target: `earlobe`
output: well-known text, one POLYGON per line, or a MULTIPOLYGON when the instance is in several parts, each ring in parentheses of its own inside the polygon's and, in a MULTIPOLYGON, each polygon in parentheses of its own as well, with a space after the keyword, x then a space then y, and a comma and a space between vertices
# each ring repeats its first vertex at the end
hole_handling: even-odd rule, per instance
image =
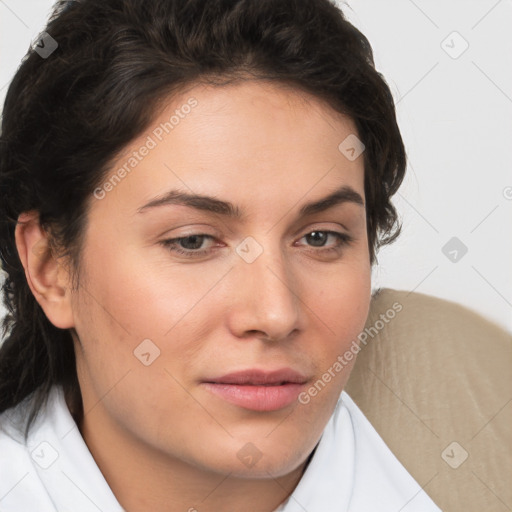
POLYGON ((30 289, 51 323, 59 328, 69 328, 74 327, 74 322, 71 305, 69 274, 67 270, 52 252, 49 242, 48 235, 39 223, 39 214, 35 211, 28 211, 19 215, 15 231, 15 240, 19 256, 25 271, 26 278, 30 289))

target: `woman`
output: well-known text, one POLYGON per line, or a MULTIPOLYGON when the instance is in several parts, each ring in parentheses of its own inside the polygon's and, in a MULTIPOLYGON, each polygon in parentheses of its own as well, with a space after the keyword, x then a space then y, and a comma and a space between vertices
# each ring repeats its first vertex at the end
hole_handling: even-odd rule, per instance
POLYGON ((0 352, 0 510, 165 511, 439 510, 396 459, 343 389, 355 361, 339 361, 364 327, 371 295, 371 271, 379 245, 392 241, 400 231, 391 201, 405 174, 405 154, 388 85, 374 69, 370 44, 329 0, 86 0, 58 3, 42 38, 22 63, 8 91, 3 112, 0 176, 2 195, 2 261, 5 272, 6 333, 0 352))

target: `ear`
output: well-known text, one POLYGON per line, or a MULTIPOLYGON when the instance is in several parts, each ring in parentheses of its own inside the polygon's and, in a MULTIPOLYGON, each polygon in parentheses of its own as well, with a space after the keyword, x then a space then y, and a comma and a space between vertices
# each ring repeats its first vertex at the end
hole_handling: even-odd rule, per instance
POLYGON ((69 273, 62 262, 58 260, 52 252, 47 234, 40 225, 38 211, 28 211, 19 215, 15 231, 15 240, 19 256, 23 266, 28 284, 35 298, 52 324, 59 328, 65 329, 74 327, 74 320, 71 305, 71 286, 69 273))

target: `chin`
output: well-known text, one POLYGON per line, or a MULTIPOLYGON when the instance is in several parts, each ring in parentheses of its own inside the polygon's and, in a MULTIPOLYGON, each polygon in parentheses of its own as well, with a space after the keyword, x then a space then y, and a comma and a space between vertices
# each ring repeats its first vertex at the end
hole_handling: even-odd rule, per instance
POLYGON ((307 458, 307 453, 304 458, 293 463, 289 461, 268 461, 264 462, 262 459, 251 468, 244 468, 243 465, 237 464, 236 467, 231 469, 231 476, 235 478, 246 479, 261 479, 278 478, 286 476, 296 470, 307 458))
POLYGON ((260 479, 277 478, 287 475, 295 470, 305 462, 312 450, 304 449, 305 443, 298 442, 296 450, 291 450, 290 447, 284 447, 281 443, 273 445, 267 442, 267 446, 258 448, 256 443, 246 442, 241 448, 237 448, 227 460, 223 452, 223 460, 219 462, 222 467, 221 472, 229 472, 234 478, 249 479, 260 479))

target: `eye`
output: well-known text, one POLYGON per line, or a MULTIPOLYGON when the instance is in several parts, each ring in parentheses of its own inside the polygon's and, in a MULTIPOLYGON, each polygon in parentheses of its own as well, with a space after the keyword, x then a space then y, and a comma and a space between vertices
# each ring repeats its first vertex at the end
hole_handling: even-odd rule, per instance
MULTIPOLYGON (((214 236, 198 233, 161 241, 160 244, 170 251, 185 257, 200 257, 208 254, 212 252, 212 247, 203 247, 204 240, 215 240, 214 236)), ((325 253, 329 253, 333 251, 339 253, 341 249, 350 244, 354 240, 351 236, 345 233, 340 233, 335 231, 323 230, 313 230, 300 238, 305 239, 311 244, 310 247, 316 248, 312 252, 325 253), (326 247, 326 243, 329 239, 329 237, 335 238, 335 245, 326 247)))
POLYGON ((314 230, 305 235, 300 239, 305 239, 315 247, 319 248, 317 252, 321 252, 323 253, 333 251, 339 252, 344 247, 350 244, 354 240, 351 236, 345 233, 327 230, 314 230), (334 237, 336 241, 335 245, 325 248, 328 237, 334 237))
POLYGON ((200 249, 205 239, 215 240, 213 236, 204 234, 192 234, 187 236, 164 240, 160 243, 165 247, 171 251, 187 257, 201 256, 209 253, 212 249, 200 249))

